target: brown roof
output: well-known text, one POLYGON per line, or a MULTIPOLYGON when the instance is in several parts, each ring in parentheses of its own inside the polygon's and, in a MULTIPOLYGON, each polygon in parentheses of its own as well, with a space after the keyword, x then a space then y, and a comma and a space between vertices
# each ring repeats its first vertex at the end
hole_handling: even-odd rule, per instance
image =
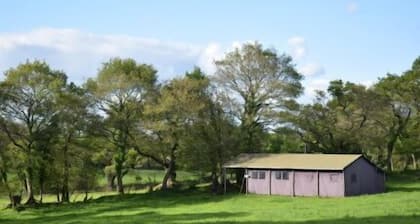
POLYGON ((288 169, 311 170, 343 170, 349 165, 353 162, 363 156, 359 154, 291 154, 287 153, 283 154, 249 153, 245 153, 238 156, 238 157, 223 165, 226 168, 244 168, 277 169, 288 169))

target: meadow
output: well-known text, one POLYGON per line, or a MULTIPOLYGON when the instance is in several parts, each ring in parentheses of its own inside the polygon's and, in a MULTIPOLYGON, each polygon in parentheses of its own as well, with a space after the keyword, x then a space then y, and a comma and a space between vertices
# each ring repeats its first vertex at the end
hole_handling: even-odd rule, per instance
MULTIPOLYGON (((11 209, 4 209, 0 211, 0 224, 11 224, 32 223, 36 224, 47 223, 58 223, 62 224, 79 223, 205 223, 243 223, 247 224, 254 223, 270 224, 275 223, 286 224, 303 223, 312 224, 321 223, 325 224, 376 223, 392 224, 399 223, 403 224, 420 223, 420 172, 411 172, 407 173, 388 175, 387 192, 382 194, 342 198, 316 198, 254 195, 245 195, 232 192, 225 195, 212 195, 204 184, 192 189, 184 189, 166 192, 148 192, 144 190, 136 190, 124 196, 119 196, 111 192, 96 192, 92 194, 93 199, 85 203, 78 201, 82 199, 82 195, 73 195, 72 199, 74 203, 59 205, 52 203, 47 203, 36 208, 29 208, 19 212, 11 209)), ((145 180, 152 176, 161 175, 156 171, 142 172, 145 177, 138 178, 138 174, 131 174, 126 179, 133 182, 137 179, 145 180)), ((194 175, 185 172, 180 174, 180 178, 186 180, 194 179, 194 175)), ((3 208, 6 202, 4 196, 0 202, 3 208)), ((48 196, 45 200, 54 201, 54 196, 48 196)))

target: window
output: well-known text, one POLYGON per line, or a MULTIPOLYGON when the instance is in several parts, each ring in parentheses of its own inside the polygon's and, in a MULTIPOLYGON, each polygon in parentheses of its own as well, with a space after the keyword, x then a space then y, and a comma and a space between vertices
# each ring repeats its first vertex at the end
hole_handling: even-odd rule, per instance
POLYGON ((259 174, 259 179, 265 179, 265 171, 260 171, 259 174))
POLYGON ((251 178, 254 179, 258 179, 258 173, 259 172, 253 171, 251 173, 251 178))
POLYGON ((354 173, 352 174, 351 175, 351 183, 356 183, 357 181, 357 177, 355 173, 354 173))
POLYGON ((275 178, 278 180, 288 180, 289 178, 289 172, 287 171, 276 171, 275 174, 275 178))
POLYGON ((289 178, 289 172, 287 171, 283 171, 282 174, 282 179, 284 180, 288 180, 289 178))
POLYGON ((277 180, 281 180, 282 178, 282 172, 280 171, 275 171, 275 177, 277 180))

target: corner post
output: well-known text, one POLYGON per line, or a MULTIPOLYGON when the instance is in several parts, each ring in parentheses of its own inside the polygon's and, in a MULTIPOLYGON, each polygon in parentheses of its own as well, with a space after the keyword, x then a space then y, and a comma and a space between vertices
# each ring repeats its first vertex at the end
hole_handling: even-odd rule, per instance
POLYGON ((319 176, 320 178, 319 171, 319 170, 317 170, 317 195, 319 198, 320 194, 320 183, 319 176))
POLYGON ((224 193, 225 195, 227 190, 226 177, 226 168, 223 168, 223 174, 224 188, 224 193))
MULTIPOLYGON (((245 178, 244 176, 245 184, 245 190, 247 196, 248 190, 248 178, 245 178)), ((245 175, 248 175, 248 171, 249 170, 245 169, 245 175)))
POLYGON ((295 197, 295 170, 293 171, 292 186, 292 196, 295 197))
POLYGON ((269 195, 271 195, 271 191, 272 191, 271 187, 272 183, 272 176, 271 178, 272 174, 272 170, 270 168, 269 173, 269 195))

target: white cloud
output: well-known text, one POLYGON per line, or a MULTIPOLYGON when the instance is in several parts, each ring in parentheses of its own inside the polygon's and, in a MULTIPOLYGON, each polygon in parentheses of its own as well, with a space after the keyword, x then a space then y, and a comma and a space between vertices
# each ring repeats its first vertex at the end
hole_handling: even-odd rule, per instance
MULTIPOLYGON (((222 58, 225 53, 252 41, 235 41, 228 45, 224 45, 216 42, 200 45, 182 42, 166 41, 157 39, 126 35, 104 35, 91 33, 73 29, 40 28, 26 32, 0 33, 0 73, 23 62, 27 59, 37 59, 46 60, 53 68, 64 70, 68 75, 70 80, 80 83, 95 75, 101 64, 113 57, 131 57, 139 62, 153 64, 159 72, 159 79, 164 80, 182 74, 196 65, 200 66, 206 73, 211 74, 215 71, 214 61, 222 58)), ((295 59, 303 58, 306 54, 305 41, 303 37, 296 36, 288 39, 288 45, 292 50, 292 54, 295 59)), ((324 74, 324 68, 315 62, 301 65, 298 70, 306 76, 311 77, 324 74)))
POLYGON ((217 43, 211 43, 206 46, 201 52, 198 62, 198 64, 203 70, 205 72, 210 75, 215 74, 213 73, 217 70, 216 69, 214 62, 218 60, 222 59, 226 52, 229 52, 234 50, 237 48, 241 48, 242 45, 248 43, 254 43, 255 41, 248 40, 246 41, 234 41, 227 47, 223 47, 221 44, 217 43))
POLYGON ((316 79, 309 81, 307 85, 305 87, 305 95, 312 98, 316 95, 316 91, 318 90, 322 90, 323 91, 327 90, 330 80, 326 79, 316 79))
POLYGON ((214 61, 220 59, 224 54, 224 53, 220 44, 216 43, 210 43, 202 52, 199 58, 198 63, 198 64, 203 70, 205 72, 208 74, 212 74, 214 73, 216 68, 215 69, 214 61))
POLYGON ((375 83, 375 81, 371 80, 366 80, 359 82, 359 83, 369 88, 370 87, 372 87, 375 83))
POLYGON ((177 42, 163 41, 156 39, 124 35, 100 35, 81 31, 74 29, 63 29, 41 28, 29 32, 11 33, 0 33, 0 70, 3 71, 20 63, 28 59, 39 59, 46 60, 54 68, 66 71, 71 81, 82 82, 88 77, 92 77, 102 63, 112 57, 131 57, 143 63, 152 63, 160 72, 161 78, 166 79, 174 76, 173 72, 182 73, 198 63, 198 59, 206 61, 205 56, 211 57, 211 47, 214 45, 202 46, 187 43, 177 42))
POLYGON ((308 77, 313 76, 319 76, 324 74, 325 72, 325 70, 323 66, 317 63, 307 63, 302 66, 298 67, 298 72, 308 77))
POLYGON ((346 7, 347 12, 351 14, 356 13, 358 11, 359 7, 358 3, 353 1, 351 2, 349 2, 346 7))
POLYGON ((303 37, 297 36, 295 36, 288 39, 288 44, 291 56, 296 60, 302 59, 306 54, 305 40, 303 37))

